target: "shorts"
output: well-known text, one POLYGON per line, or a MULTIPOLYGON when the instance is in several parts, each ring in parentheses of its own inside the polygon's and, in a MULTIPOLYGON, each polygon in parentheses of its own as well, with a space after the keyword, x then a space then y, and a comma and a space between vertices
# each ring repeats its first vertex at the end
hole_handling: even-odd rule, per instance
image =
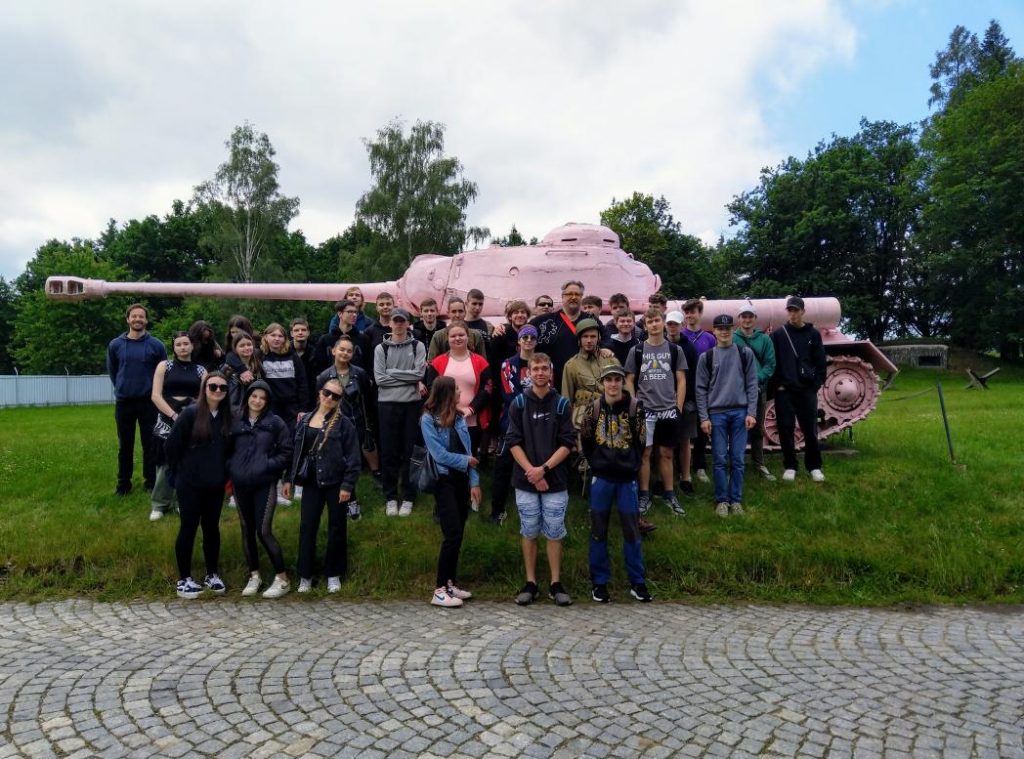
POLYGON ((515 488, 515 498, 520 520, 520 534, 527 539, 535 539, 541 534, 549 540, 561 540, 566 536, 565 519, 568 502, 568 491, 550 492, 539 493, 515 488))
POLYGON ((655 445, 663 447, 673 448, 679 443, 682 422, 676 408, 669 411, 657 412, 647 412, 646 419, 646 448, 655 445))
POLYGON ((687 401, 684 406, 681 424, 681 435, 680 442, 692 439, 696 437, 699 426, 699 415, 695 401, 687 401))

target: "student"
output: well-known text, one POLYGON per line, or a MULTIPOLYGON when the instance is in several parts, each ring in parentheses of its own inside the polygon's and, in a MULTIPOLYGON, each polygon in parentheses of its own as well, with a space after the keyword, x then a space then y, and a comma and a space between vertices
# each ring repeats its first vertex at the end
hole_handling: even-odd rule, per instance
POLYGON ((175 552, 178 569, 177 596, 194 600, 206 589, 220 596, 227 590, 219 575, 220 532, 219 524, 223 503, 228 453, 228 443, 232 420, 230 405, 227 401, 228 382, 221 372, 215 371, 204 375, 198 402, 183 409, 173 427, 165 445, 166 458, 175 483, 181 521, 175 545, 175 552), (193 580, 191 572, 192 553, 196 536, 201 526, 203 534, 203 551, 206 568, 206 575, 202 586, 193 580))
POLYGON ((630 594, 640 602, 650 602, 652 598, 645 584, 645 570, 642 553, 636 475, 640 465, 646 441, 646 420, 642 406, 624 390, 625 373, 620 365, 606 365, 601 374, 602 394, 588 405, 581 431, 582 447, 593 473, 590 491, 591 517, 591 535, 589 557, 593 601, 606 604, 611 600, 607 587, 610 577, 610 566, 607 543, 610 512, 613 499, 616 503, 623 534, 623 555, 630 584, 630 594))
POLYGON ((730 514, 742 514, 744 459, 748 431, 756 424, 757 397, 758 393, 756 360, 749 348, 738 346, 733 342, 733 317, 727 314, 719 314, 712 323, 717 345, 698 359, 696 397, 703 433, 711 436, 714 468, 713 472, 716 515, 726 517, 730 514))
MULTIPOLYGON (((493 389, 489 364, 483 356, 469 351, 468 343, 471 330, 464 321, 455 321, 448 326, 448 336, 449 350, 435 358, 427 367, 425 384, 429 389, 437 377, 446 376, 453 378, 460 389, 460 402, 459 409, 467 426, 472 444, 469 452, 477 457, 483 430, 488 427, 490 416, 490 400, 493 389)), ((474 511, 479 510, 479 502, 474 500, 474 511)))
POLYGON ((158 421, 154 429, 157 466, 155 481, 151 496, 150 522, 159 520, 174 506, 175 492, 169 481, 164 449, 164 441, 183 408, 196 401, 200 393, 202 379, 206 372, 204 368, 192 361, 192 343, 187 331, 174 332, 172 348, 174 358, 160 363, 155 370, 153 380, 152 400, 158 412, 158 421))
MULTIPOLYGON (((428 363, 432 362, 436 357, 445 353, 449 350, 447 327, 442 327, 434 333, 428 346, 426 359, 428 363)), ((465 321, 467 313, 466 303, 461 298, 453 297, 448 301, 448 323, 451 324, 457 321, 465 321)), ((469 350, 482 356, 486 357, 483 338, 478 330, 470 330, 468 346, 469 350)))
POLYGON ((428 348, 435 333, 447 326, 445 321, 439 318, 438 305, 436 299, 427 297, 419 303, 420 318, 412 327, 413 336, 428 348))
POLYGON ((412 449, 419 436, 419 420, 426 389, 423 379, 426 366, 426 355, 422 344, 409 333, 410 316, 406 310, 399 308, 390 312, 391 332, 374 351, 374 378, 378 389, 377 406, 381 433, 382 475, 386 516, 409 516, 413 509, 416 492, 410 477, 408 463, 412 454, 412 449), (398 504, 399 490, 401 490, 402 504, 398 504))
POLYGON ((339 410, 344 390, 337 379, 328 379, 319 390, 317 407, 299 420, 294 435, 291 467, 283 486, 284 495, 290 498, 293 484, 302 486, 299 550, 297 570, 300 578, 298 593, 308 593, 312 587, 317 537, 320 521, 325 507, 328 515, 327 549, 324 564, 328 593, 338 593, 347 567, 347 536, 348 504, 352 497, 361 470, 358 437, 350 420, 339 410))
POLYGON ((228 377, 229 385, 229 399, 234 415, 241 414, 244 390, 251 382, 264 377, 263 370, 254 339, 250 333, 239 332, 232 338, 231 349, 226 357, 222 372, 228 377))
POLYGON ((391 330, 391 317, 395 304, 393 295, 388 292, 380 292, 377 297, 375 303, 378 316, 378 320, 361 332, 367 337, 369 351, 374 351, 384 340, 391 330))
POLYGON ((647 426, 646 445, 639 474, 639 510, 644 515, 651 507, 650 482, 653 450, 658 447, 658 465, 665 502, 677 516, 684 516, 685 511, 675 495, 673 484, 673 461, 674 451, 679 439, 686 392, 686 358, 681 348, 665 339, 664 318, 659 308, 652 307, 644 314, 649 337, 635 348, 626 361, 627 390, 644 404, 647 426))
POLYGON ((250 335, 255 335, 256 333, 250 320, 243 315, 235 314, 230 319, 226 331, 226 344, 230 350, 238 333, 243 332, 250 335))
POLYGON ((261 362, 265 380, 271 389, 272 394, 273 412, 287 424, 290 430, 294 430, 298 414, 308 406, 307 387, 304 364, 290 344, 285 328, 280 323, 272 323, 265 329, 261 342, 261 362))
POLYGON ((143 473, 145 488, 152 489, 156 473, 156 459, 152 433, 156 422, 157 412, 152 400, 152 383, 156 367, 167 358, 166 349, 160 341, 147 332, 148 310, 141 304, 136 303, 128 307, 126 314, 128 329, 108 344, 106 363, 109 376, 115 392, 115 417, 118 439, 118 466, 116 496, 126 496, 131 492, 134 460, 135 429, 138 425, 143 457, 143 473))
POLYGON ((293 348, 303 363, 305 376, 307 380, 305 398, 303 409, 308 408, 312 405, 315 393, 315 378, 318 373, 314 368, 315 349, 316 343, 311 337, 308 321, 302 317, 295 317, 289 321, 289 332, 293 348))
POLYGON ((531 325, 525 324, 518 331, 518 353, 502 362, 500 373, 502 407, 499 423, 500 438, 495 460, 492 484, 492 503, 490 520, 492 524, 501 525, 506 517, 506 503, 511 486, 514 463, 507 440, 509 421, 509 410, 515 398, 531 385, 529 365, 537 340, 537 329, 531 325))
POLYGON ((608 324, 612 331, 602 342, 602 346, 609 349, 619 363, 623 364, 632 350, 641 340, 642 333, 636 325, 632 312, 619 312, 608 324))
POLYGON ((603 301, 601 297, 596 295, 586 295, 581 302, 581 309, 587 316, 599 322, 601 311, 603 307, 603 301))
POLYGON ((679 441, 676 456, 678 466, 679 486, 681 494, 685 497, 693 497, 695 492, 691 477, 692 442, 699 430, 699 416, 697 410, 695 391, 696 385, 696 369, 699 356, 693 344, 682 335, 682 326, 685 322, 685 316, 679 311, 671 311, 666 316, 666 339, 682 348, 686 361, 686 390, 679 441))
POLYGON ((734 342, 738 345, 750 348, 757 360, 758 394, 757 425, 749 430, 748 437, 750 442, 751 458, 755 470, 766 480, 775 481, 775 477, 766 466, 764 456, 764 425, 767 401, 767 384, 775 373, 776 362, 774 346, 770 338, 755 326, 757 313, 752 303, 747 303, 740 311, 737 318, 738 327, 734 333, 734 342))
POLYGON ((512 404, 507 442, 516 465, 513 475, 520 527, 526 582, 514 599, 519 606, 534 603, 539 594, 536 578, 536 566, 539 535, 544 534, 551 579, 548 596, 559 606, 571 606, 572 600, 560 581, 562 542, 566 534, 565 517, 568 501, 568 471, 567 460, 575 445, 575 432, 572 424, 570 403, 552 388, 553 369, 550 357, 543 353, 535 353, 530 360, 531 386, 512 404))
POLYGON ((278 598, 288 593, 290 585, 281 548, 273 532, 274 511, 277 504, 277 487, 283 471, 291 463, 292 437, 285 422, 271 411, 271 389, 265 381, 255 380, 244 391, 242 413, 234 420, 230 435, 228 470, 232 482, 242 536, 242 543, 250 577, 242 592, 243 596, 255 596, 261 585, 257 547, 257 535, 272 564, 276 578, 263 594, 263 598, 278 598))
POLYGON ((470 592, 456 585, 458 561, 471 500, 479 503, 481 499, 479 475, 477 469, 479 462, 471 453, 470 435, 461 411, 460 387, 453 377, 439 377, 434 381, 420 421, 421 431, 427 450, 436 463, 439 476, 435 492, 436 510, 443 537, 438 557, 436 583, 430 604, 448 608, 462 606, 464 601, 472 597, 470 592))
POLYGON ((205 321, 200 320, 193 323, 189 329, 189 336, 193 346, 193 360, 208 371, 217 370, 224 362, 224 352, 218 343, 211 325, 205 321))
MULTIPOLYGON (((696 350, 698 357, 715 345, 714 335, 703 330, 701 324, 704 306, 704 300, 700 298, 693 298, 686 301, 683 305, 683 309, 685 324, 682 334, 693 345, 696 350)), ((700 482, 705 483, 709 481, 707 474, 706 451, 709 439, 698 425, 697 434, 693 439, 692 448, 692 463, 696 479, 700 482)))
POLYGON ((368 339, 356 326, 359 311, 354 303, 348 300, 340 300, 333 305, 338 318, 336 325, 326 334, 319 339, 313 352, 312 365, 317 376, 330 367, 334 363, 333 348, 339 338, 344 335, 350 338, 354 347, 353 363, 368 372, 372 371, 372 350, 368 339))

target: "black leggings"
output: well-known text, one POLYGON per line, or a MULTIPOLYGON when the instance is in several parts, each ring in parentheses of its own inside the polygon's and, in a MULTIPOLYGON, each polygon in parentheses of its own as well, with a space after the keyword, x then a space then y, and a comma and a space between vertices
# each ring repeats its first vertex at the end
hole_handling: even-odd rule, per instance
POLYGON ((277 502, 277 482, 266 485, 253 487, 235 485, 234 491, 242 534, 243 548, 249 571, 256 573, 259 569, 259 559, 257 549, 257 535, 272 564, 275 573, 280 574, 286 571, 281 546, 272 531, 272 524, 277 502))
POLYGON ((300 578, 313 578, 317 538, 321 516, 326 505, 328 518, 326 555, 324 565, 324 572, 327 577, 343 577, 347 568, 347 531, 348 503, 338 503, 340 484, 322 487, 312 483, 304 484, 301 503, 300 534, 299 538, 298 571, 300 578))
POLYGON ((499 441, 499 452, 495 458, 494 463, 492 485, 491 516, 496 517, 506 511, 506 504, 511 487, 511 483, 514 466, 514 461, 506 443, 503 439, 499 441))
POLYGON ((463 539, 465 523, 468 517, 470 497, 468 475, 457 471, 441 477, 438 481, 435 493, 437 513, 443 537, 438 558, 436 587, 445 587, 449 581, 455 583, 459 556, 463 539))
POLYGON ((203 533, 203 551, 207 574, 217 574, 220 549, 220 537, 219 522, 223 505, 224 486, 208 487, 194 487, 187 483, 179 482, 176 487, 180 516, 180 526, 175 545, 175 553, 180 579, 191 577, 191 561, 196 535, 201 525, 203 533))

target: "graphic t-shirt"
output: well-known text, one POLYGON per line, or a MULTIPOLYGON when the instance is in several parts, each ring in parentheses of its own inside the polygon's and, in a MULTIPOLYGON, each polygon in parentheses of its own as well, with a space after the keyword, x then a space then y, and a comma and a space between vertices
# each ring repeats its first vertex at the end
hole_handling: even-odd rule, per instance
POLYGON ((673 369, 672 353, 675 353, 675 371, 686 371, 688 367, 684 353, 678 345, 665 341, 655 347, 646 341, 642 345, 640 366, 636 367, 638 350, 634 349, 630 352, 624 368, 627 374, 633 374, 638 399, 649 413, 671 410, 676 404, 676 380, 673 369))

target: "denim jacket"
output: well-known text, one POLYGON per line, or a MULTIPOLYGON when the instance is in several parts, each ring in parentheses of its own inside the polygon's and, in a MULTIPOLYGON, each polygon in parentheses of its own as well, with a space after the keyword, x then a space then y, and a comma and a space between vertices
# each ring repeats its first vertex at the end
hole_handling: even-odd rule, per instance
MULTIPOLYGON (((448 449, 448 428, 437 425, 434 415, 422 414, 420 425, 426 448, 437 464, 439 475, 444 476, 452 468, 468 473, 470 487, 477 487, 480 483, 480 478, 477 469, 469 467, 470 454, 451 453, 448 449)), ((471 450, 471 443, 467 425, 464 418, 459 414, 456 418, 454 427, 466 452, 471 450)))

